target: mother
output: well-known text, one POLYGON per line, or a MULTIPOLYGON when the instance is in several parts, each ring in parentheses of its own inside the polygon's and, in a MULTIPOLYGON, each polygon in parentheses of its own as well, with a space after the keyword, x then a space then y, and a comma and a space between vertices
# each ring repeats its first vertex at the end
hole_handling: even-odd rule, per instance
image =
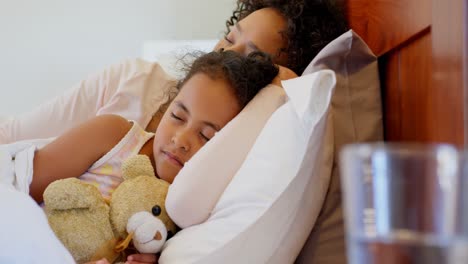
MULTIPOLYGON (((170 91, 175 85, 175 80, 164 72, 158 64, 139 60, 130 60, 110 67, 101 72, 82 81, 76 86, 62 95, 43 104, 33 111, 13 119, 0 125, 0 144, 10 143, 15 141, 29 139, 55 137, 72 127, 94 116, 104 114, 118 114, 128 119, 134 120, 148 131, 155 131, 167 103, 170 99, 170 91)), ((269 53, 277 64, 284 66, 273 83, 280 84, 280 80, 294 77, 296 73, 301 73, 316 54, 327 44, 346 30, 346 23, 337 8, 328 0, 238 0, 237 7, 232 16, 226 23, 228 29, 225 38, 219 41, 215 49, 233 50, 245 54, 258 50, 269 53)))

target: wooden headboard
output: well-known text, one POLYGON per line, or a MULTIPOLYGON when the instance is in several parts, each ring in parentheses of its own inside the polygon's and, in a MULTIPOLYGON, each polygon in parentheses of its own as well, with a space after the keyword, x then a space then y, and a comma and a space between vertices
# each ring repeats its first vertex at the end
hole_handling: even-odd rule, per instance
POLYGON ((383 100, 385 139, 389 141, 445 142, 468 147, 468 122, 467 118, 468 102, 468 0, 345 0, 346 12, 350 27, 364 39, 379 58, 383 100))

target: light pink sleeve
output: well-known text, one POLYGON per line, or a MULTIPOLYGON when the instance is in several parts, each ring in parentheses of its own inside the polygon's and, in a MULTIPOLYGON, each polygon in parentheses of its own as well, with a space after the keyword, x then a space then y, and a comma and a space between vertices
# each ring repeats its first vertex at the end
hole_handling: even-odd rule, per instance
POLYGON ((125 118, 134 120, 143 127, 147 125, 160 105, 166 101, 166 92, 173 84, 173 79, 163 71, 158 64, 137 59, 135 60, 128 60, 110 67, 80 82, 75 86, 61 95, 41 105, 33 111, 8 120, 0 125, 0 144, 9 143, 20 140, 54 137, 59 135, 70 128, 92 117, 102 114, 118 114, 125 118))

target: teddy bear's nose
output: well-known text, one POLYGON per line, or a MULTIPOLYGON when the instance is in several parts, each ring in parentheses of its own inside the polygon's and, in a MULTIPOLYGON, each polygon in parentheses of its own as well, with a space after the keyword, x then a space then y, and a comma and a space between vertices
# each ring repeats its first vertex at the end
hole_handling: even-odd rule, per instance
POLYGON ((153 239, 158 241, 162 239, 162 236, 160 232, 158 231, 157 231, 154 237, 155 238, 153 239))

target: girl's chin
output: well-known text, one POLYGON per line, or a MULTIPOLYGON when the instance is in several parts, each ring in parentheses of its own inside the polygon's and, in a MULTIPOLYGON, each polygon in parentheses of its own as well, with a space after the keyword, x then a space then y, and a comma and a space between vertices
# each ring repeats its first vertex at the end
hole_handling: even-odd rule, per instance
POLYGON ((157 170, 157 176, 158 178, 170 183, 172 183, 175 176, 181 171, 179 170, 181 169, 175 168, 172 166, 159 166, 162 168, 159 170, 157 170))

